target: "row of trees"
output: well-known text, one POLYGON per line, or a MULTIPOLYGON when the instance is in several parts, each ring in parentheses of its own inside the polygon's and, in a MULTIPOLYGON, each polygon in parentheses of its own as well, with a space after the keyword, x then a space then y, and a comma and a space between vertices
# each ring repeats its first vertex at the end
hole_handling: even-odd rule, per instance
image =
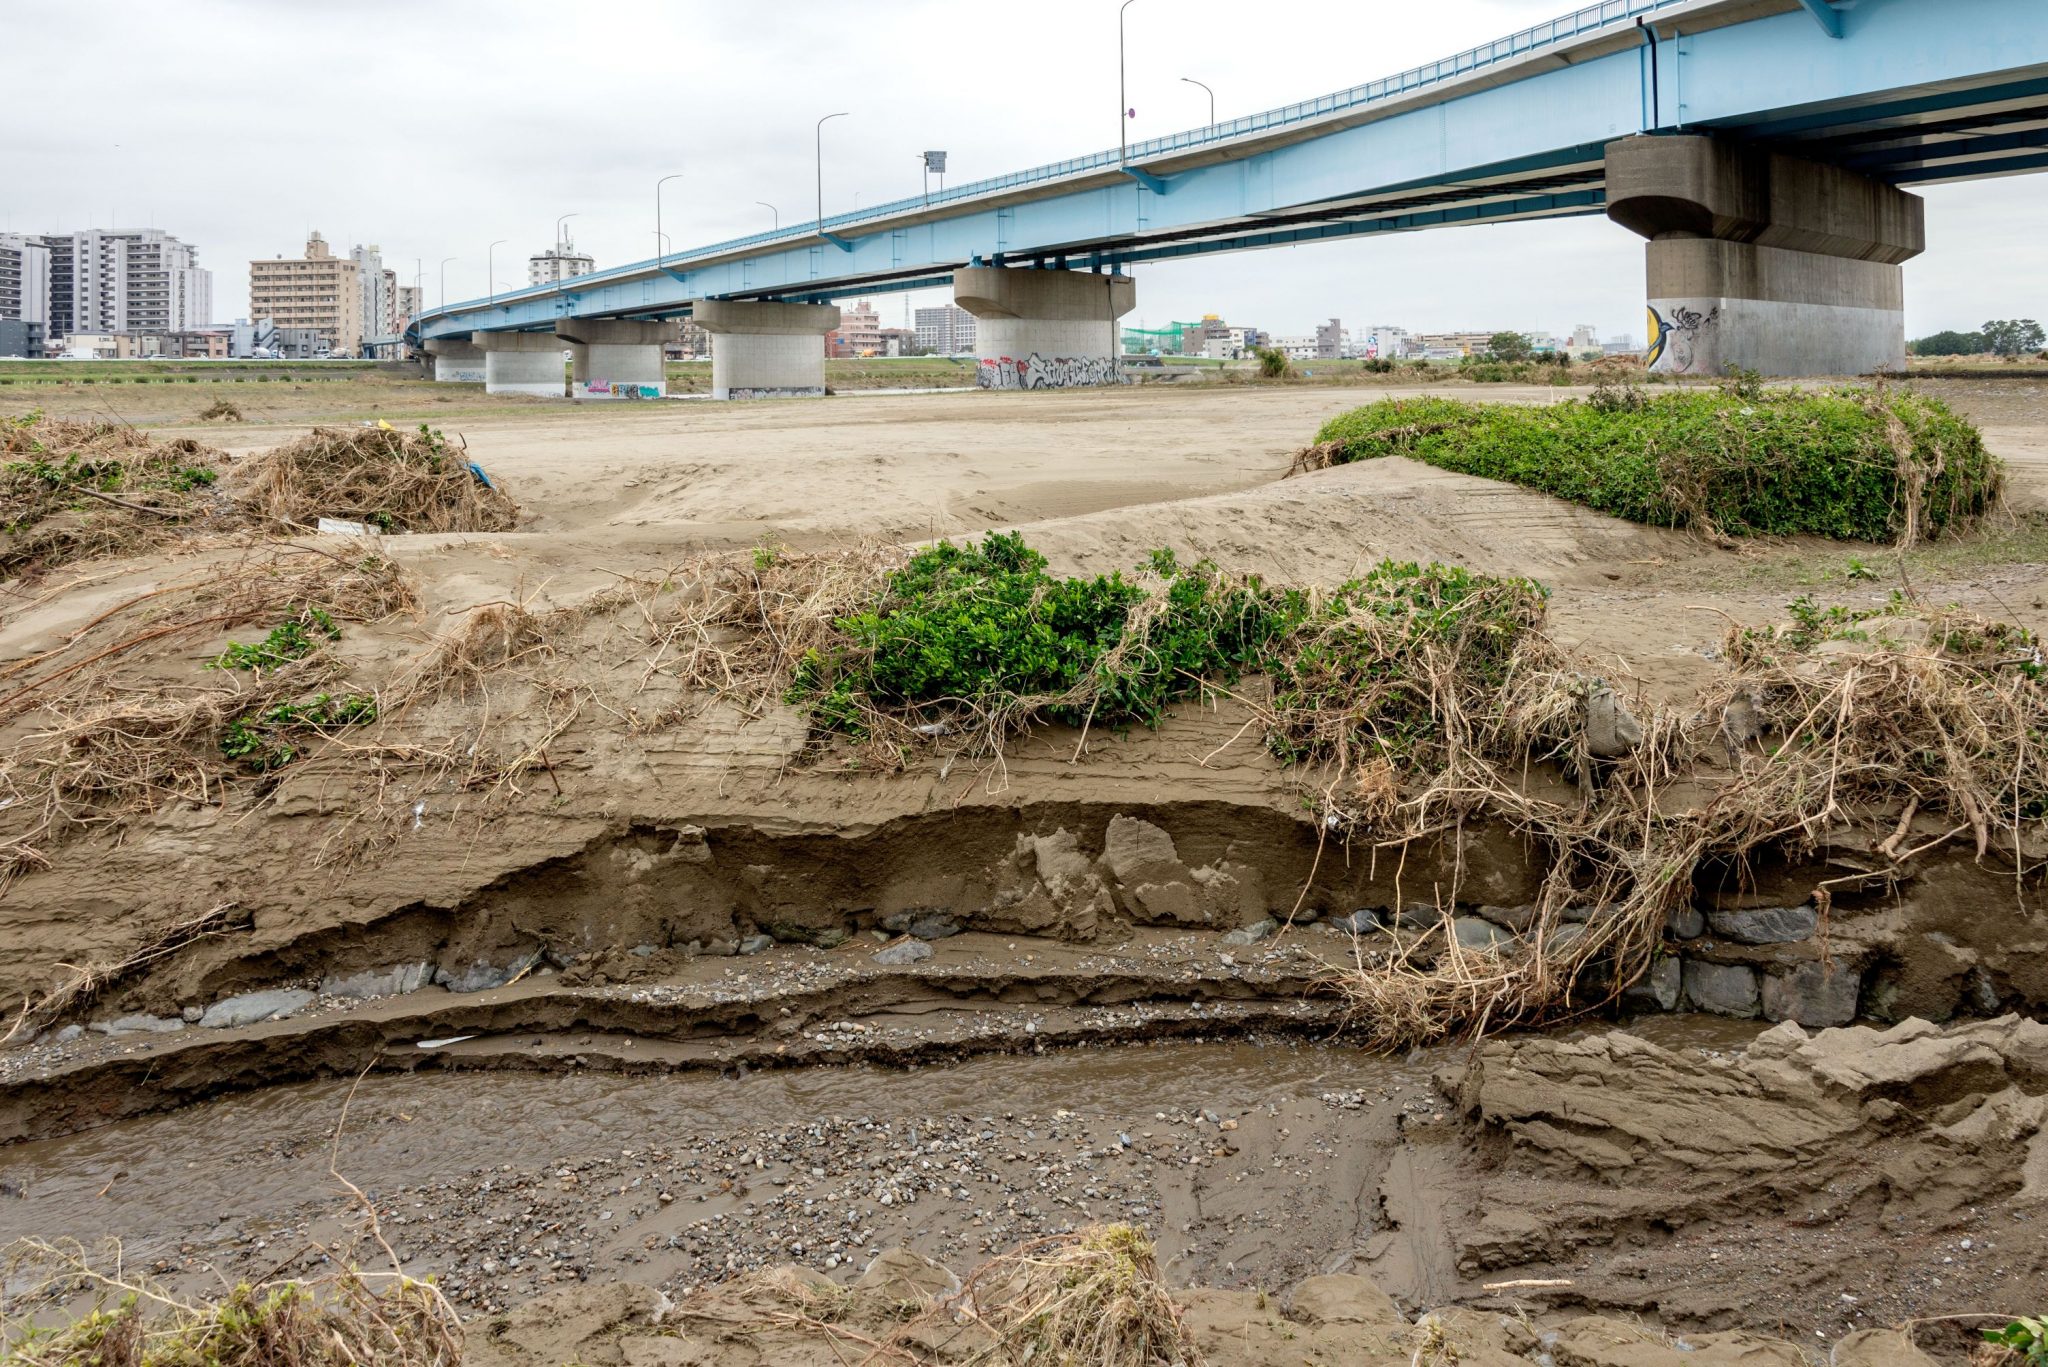
POLYGON ((1975 332, 1944 331, 1912 342, 1910 348, 1914 354, 1923 356, 1995 354, 2008 359, 2040 352, 2048 345, 2048 334, 2038 321, 2031 319, 1990 320, 1975 332))

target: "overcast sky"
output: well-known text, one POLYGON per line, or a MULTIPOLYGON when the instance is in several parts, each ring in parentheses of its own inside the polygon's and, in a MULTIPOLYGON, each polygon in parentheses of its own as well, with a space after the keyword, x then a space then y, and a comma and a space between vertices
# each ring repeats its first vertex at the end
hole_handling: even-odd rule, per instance
MULTIPOLYGON (((298 254, 311 227, 340 249, 373 241, 408 282, 418 268, 435 303, 443 257, 450 299, 486 293, 486 245, 497 238, 495 278, 516 286, 564 213, 576 244, 606 266, 652 254, 656 179, 671 172, 661 224, 678 249, 767 228, 773 203, 788 223, 814 214, 813 121, 823 112, 851 111, 826 128, 825 201, 828 214, 918 192, 922 149, 948 150, 953 184, 1113 145, 1117 134, 1116 0, 1039 0, 1019 8, 927 0, 708 0, 575 4, 529 0, 353 0, 314 6, 263 0, 105 0, 86 6, 6 0, 8 118, 0 118, 0 230, 159 226, 196 245, 214 274, 217 322, 245 312, 249 258, 298 254)), ((1290 334, 1335 314, 1351 324, 1562 331, 1583 320, 1606 334, 1642 334, 1643 262, 1639 239, 1599 218, 1425 232, 1140 266, 1137 323, 1214 314, 1290 334)), ((1133 139, 1207 123, 1207 97, 1182 76, 1213 86, 1219 118, 1254 112, 1401 70, 1564 12, 1568 0, 1266 0, 1135 0, 1127 14, 1133 139)), ((1906 267, 1909 331, 1973 326, 1991 316, 2048 316, 2048 175, 1928 189, 1928 251, 1906 267)), ((899 321, 906 295, 878 298, 885 323, 899 321)))

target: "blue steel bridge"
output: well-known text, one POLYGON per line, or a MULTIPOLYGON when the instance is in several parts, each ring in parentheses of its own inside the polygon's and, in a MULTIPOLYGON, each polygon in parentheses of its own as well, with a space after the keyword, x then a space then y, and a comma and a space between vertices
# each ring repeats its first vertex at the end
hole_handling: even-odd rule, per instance
POLYGON ((405 338, 444 356, 539 350, 501 335, 539 332, 579 346, 646 347, 646 325, 694 315, 729 354, 731 391, 800 392, 773 338, 821 335, 834 298, 950 284, 1000 347, 1067 359, 1098 355, 1077 327, 1108 321, 1104 353, 1115 367, 1115 316, 1135 303, 1128 269, 1141 263, 1384 233, 1605 212, 1650 239, 1647 299, 1670 368, 1765 359, 1764 370, 1830 372, 1903 341, 1898 265, 1925 246, 1917 186, 2048 169, 2048 0, 1606 0, 1420 67, 1262 113, 617 267, 562 282, 426 309, 405 338), (1756 327, 1788 327, 1815 355, 1789 365, 1750 335, 1756 327), (1018 279, 1031 271, 1097 279, 1018 279), (1666 240, 1710 245, 1661 251, 1666 240))

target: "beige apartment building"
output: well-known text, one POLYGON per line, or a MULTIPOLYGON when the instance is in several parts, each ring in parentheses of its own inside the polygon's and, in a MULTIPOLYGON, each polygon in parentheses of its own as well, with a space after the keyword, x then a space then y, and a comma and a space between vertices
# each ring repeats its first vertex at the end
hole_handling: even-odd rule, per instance
POLYGON ((333 255, 323 237, 316 231, 309 236, 302 259, 279 258, 251 261, 250 318, 271 320, 278 329, 309 329, 321 335, 334 353, 357 354, 364 336, 361 283, 357 261, 333 255))

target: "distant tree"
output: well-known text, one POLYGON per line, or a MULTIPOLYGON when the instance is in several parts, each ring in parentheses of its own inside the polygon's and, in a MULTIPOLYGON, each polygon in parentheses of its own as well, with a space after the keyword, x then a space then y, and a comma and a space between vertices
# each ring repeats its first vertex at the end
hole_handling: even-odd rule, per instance
POLYGON ((1488 351, 1490 359, 1505 362, 1517 362, 1529 360, 1533 350, 1531 340, 1526 334, 1510 331, 1494 333, 1489 340, 1488 351))
POLYGON ((1988 349, 2003 357, 2009 358, 2040 350, 2048 341, 2048 335, 2037 321, 2031 319, 1992 320, 1984 324, 1982 330, 1988 349))
POLYGON ((1948 330, 1912 342, 1909 348, 1913 354, 1923 356, 1979 355, 1989 349, 1985 336, 1982 332, 1963 332, 1948 330))

